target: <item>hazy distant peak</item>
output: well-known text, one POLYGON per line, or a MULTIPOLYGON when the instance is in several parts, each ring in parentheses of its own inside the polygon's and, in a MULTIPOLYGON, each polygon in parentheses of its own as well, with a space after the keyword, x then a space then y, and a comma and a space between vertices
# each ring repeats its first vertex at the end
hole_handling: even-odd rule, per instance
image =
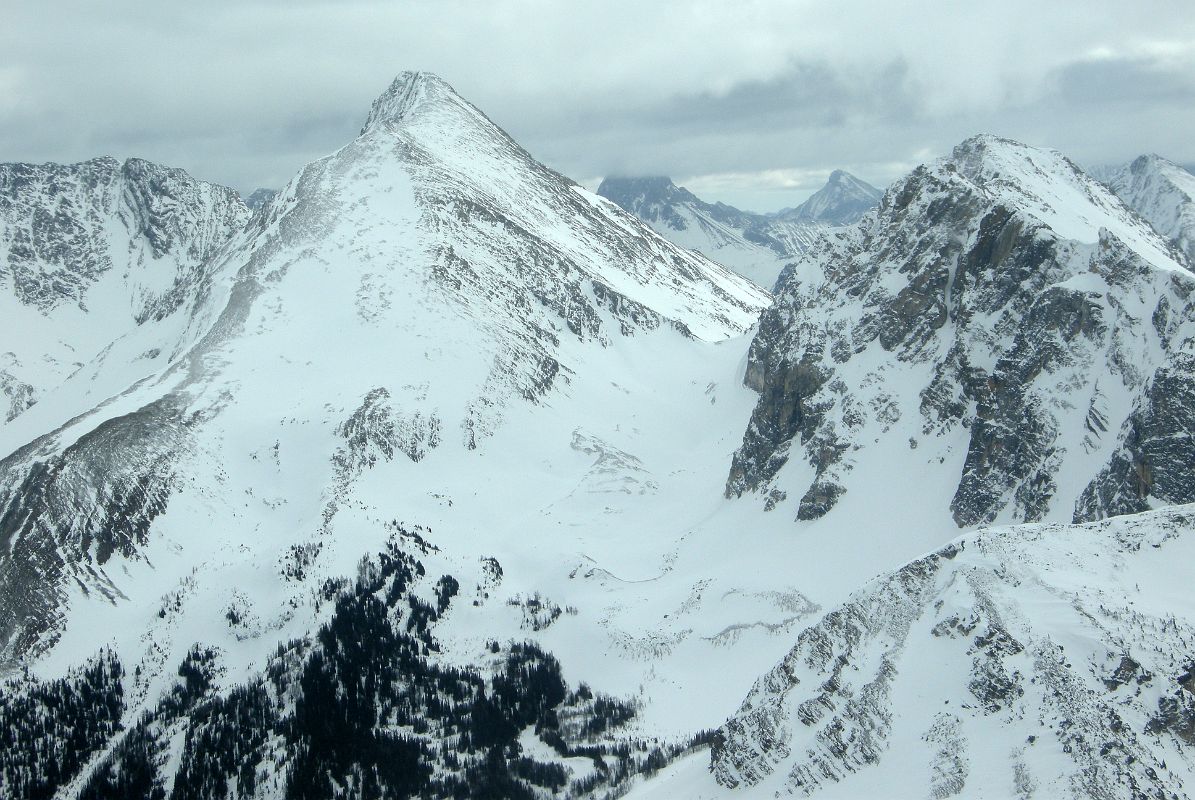
POLYGON ((620 206, 635 213, 642 209, 654 207, 663 207, 675 202, 700 201, 687 190, 677 186, 668 176, 647 176, 643 177, 608 177, 603 180, 597 191, 599 195, 611 200, 620 206))
POLYGON ((1195 264, 1195 176, 1187 169, 1159 155, 1146 153, 1121 168, 1103 170, 1101 177, 1117 196, 1181 251, 1190 264, 1195 264))
POLYGON ((843 170, 835 169, 830 175, 825 186, 796 208, 781 212, 781 217, 802 222, 835 225, 851 224, 877 204, 882 194, 880 190, 843 170))
POLYGON ((278 194, 278 190, 262 187, 258 187, 243 200, 249 208, 254 211, 266 204, 278 194))

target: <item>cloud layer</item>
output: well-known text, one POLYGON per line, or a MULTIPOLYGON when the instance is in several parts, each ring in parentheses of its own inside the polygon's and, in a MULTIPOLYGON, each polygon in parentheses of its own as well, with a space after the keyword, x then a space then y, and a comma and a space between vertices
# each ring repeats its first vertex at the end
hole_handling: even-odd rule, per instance
POLYGON ((442 75, 543 161, 585 183, 610 173, 671 175, 713 198, 766 210, 796 203, 838 166, 880 185, 978 131, 991 132, 1062 150, 1082 163, 1111 163, 1152 151, 1189 164, 1195 155, 1195 18, 1188 0, 977 4, 841 2, 487 2, 214 2, 199 4, 14 0, 0 29, 0 160, 77 160, 100 154, 145 156, 242 189, 281 185, 306 162, 332 151, 356 135, 372 99, 402 69, 429 69, 442 75))

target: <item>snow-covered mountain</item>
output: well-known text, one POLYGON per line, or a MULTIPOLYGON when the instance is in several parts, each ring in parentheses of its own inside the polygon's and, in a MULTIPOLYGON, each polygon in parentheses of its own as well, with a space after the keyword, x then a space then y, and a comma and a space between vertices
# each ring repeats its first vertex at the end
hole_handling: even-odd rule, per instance
POLYGON ((826 225, 840 225, 853 222, 878 202, 881 192, 840 170, 832 173, 826 185, 798 207, 773 214, 757 214, 743 211, 719 202, 710 205, 665 177, 626 178, 608 177, 599 185, 598 194, 611 200, 649 224, 656 231, 673 242, 702 253, 734 270, 763 288, 771 288, 783 265, 806 250, 815 239, 817 228, 826 225))
MULTIPOLYGON (((330 424, 363 450, 348 460, 354 465, 403 452, 414 461, 442 444, 476 451, 499 429, 512 404, 537 403, 567 390, 583 356, 635 336, 710 342, 739 334, 751 325, 767 298, 763 292, 707 260, 669 244, 617 209, 534 162, 490 121, 433 75, 405 74, 377 101, 360 136, 338 152, 305 168, 233 241, 189 306, 190 346, 160 372, 96 408, 59 419, 34 413, 2 431, 9 452, 34 430, 54 430, 2 462, 6 476, 34 477, 37 464, 53 459, 52 486, 38 488, 39 514, 68 517, 45 531, 26 518, 12 531, 8 566, 19 564, 25 547, 38 549, 40 536, 69 532, 81 545, 62 568, 76 570, 96 538, 120 537, 98 548, 101 564, 116 548, 131 557, 139 536, 123 536, 106 517, 72 521, 77 505, 52 502, 55 492, 94 491, 96 474, 73 476, 67 465, 88 472, 93 458, 114 459, 113 444, 135 452, 116 462, 132 475, 99 471, 116 504, 133 492, 141 503, 171 488, 167 469, 148 470, 142 457, 182 458, 199 406, 215 419, 247 413, 255 389, 265 402, 316 404, 311 375, 341 375, 315 407, 323 418, 334 395, 347 414, 330 424), (102 438, 110 427, 122 430, 116 441, 89 449, 90 437, 102 438), (359 431, 366 421, 382 430, 359 431)), ((6 636, 11 654, 46 644, 10 593, 6 636), (9 637, 24 626, 26 639, 9 637)), ((124 526, 141 513, 147 526, 158 509, 112 509, 124 526)), ((25 502, 24 491, 9 484, 8 504, 25 502)))
MULTIPOLYGON (((188 301, 203 278, 203 264, 247 221, 249 212, 233 190, 194 179, 185 172, 138 159, 100 158, 77 164, 0 164, 0 352, 0 425, 12 419, 119 337, 142 325, 157 326, 188 301)), ((147 347, 145 363, 158 363, 147 347)))
POLYGON ((1055 796, 1064 790, 1119 798, 1158 788, 1180 797, 1191 778, 1190 600, 1184 592, 1193 507, 1150 510, 1192 498, 1192 277, 1163 238, 1058 154, 982 136, 898 183, 853 227, 822 226, 770 295, 540 164, 438 77, 405 72, 379 97, 356 139, 305 168, 196 268, 197 278, 160 324, 135 324, 0 430, 0 797, 72 798, 577 797, 717 797, 806 792, 819 796, 1055 796), (959 525, 1045 520, 1045 524, 959 532, 959 525))
POLYGON ((1110 172, 1102 179, 1127 205, 1143 217, 1163 236, 1171 241, 1187 258, 1190 264, 1195 264, 1195 176, 1186 169, 1162 157, 1153 154, 1141 156, 1129 164, 1110 172))
POLYGON ((893 474, 920 475, 919 503, 951 514, 958 525, 1051 519, 1084 520, 1195 500, 1195 442, 1170 431, 1191 430, 1195 405, 1195 282, 1169 245, 1113 195, 1057 154, 985 135, 960 144, 950 157, 920 168, 888 190, 877 211, 855 227, 829 233, 779 280, 777 301, 765 315, 751 350, 746 382, 762 394, 731 470, 727 494, 758 493, 782 513, 808 520, 823 517, 853 491, 869 496, 893 474))
MULTIPOLYGON (((641 709, 633 687, 654 681, 649 654, 680 645, 641 629, 635 582, 615 576, 656 569, 685 530, 718 503, 718 474, 751 402, 732 377, 767 293, 698 255, 670 244, 628 214, 538 164, 481 113, 433 75, 405 73, 376 101, 359 138, 302 171, 229 242, 183 308, 186 346, 172 349, 165 365, 96 403, 71 380, 0 430, 0 637, 6 662, 32 665, 35 675, 5 690, 4 721, 16 743, 0 755, 5 792, 71 796, 141 796, 136 780, 173 788, 174 796, 222 796, 230 781, 242 796, 325 796, 332 788, 453 797, 462 786, 486 786, 491 796, 531 796, 532 787, 607 787, 683 746, 700 726, 641 709), (27 760, 50 750, 60 766, 48 774, 27 760), (32 707, 46 709, 43 724, 21 724, 32 707)), ((731 614, 758 606, 793 619, 807 607, 746 596, 731 614)), ((87 369, 126 361, 120 342, 87 369)), ((716 652, 717 645, 693 636, 691 647, 716 652)))
POLYGON ((842 170, 835 170, 829 176, 826 185, 797 207, 779 212, 775 217, 779 220, 837 226, 856 223, 867 212, 876 206, 882 197, 882 191, 842 170))
POLYGON ((770 288, 787 259, 807 245, 814 235, 803 226, 774 226, 766 216, 744 212, 722 203, 711 204, 701 200, 684 188, 678 187, 667 177, 626 178, 608 177, 599 186, 598 193, 644 221, 658 233, 683 247, 700 252, 746 277, 760 287, 770 288))
POLYGON ((970 534, 873 581, 801 634, 791 652, 756 683, 740 709, 714 738, 713 773, 720 785, 752 790, 726 796, 786 794, 845 797, 1183 797, 1195 774, 1190 748, 1195 739, 1195 611, 1187 567, 1195 556, 1195 505, 1080 525, 1049 524, 989 529, 970 534))

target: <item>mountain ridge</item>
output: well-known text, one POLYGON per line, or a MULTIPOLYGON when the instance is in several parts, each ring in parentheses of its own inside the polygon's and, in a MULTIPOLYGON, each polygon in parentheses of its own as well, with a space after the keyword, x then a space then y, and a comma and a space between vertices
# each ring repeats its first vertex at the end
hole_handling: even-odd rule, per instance
POLYGON ((1186 168, 1155 154, 1147 154, 1139 157, 1130 163, 1106 176, 1105 182, 1128 206, 1137 212, 1186 256, 1189 264, 1195 265, 1195 176, 1186 168))
POLYGON ((9 421, 122 335, 174 316, 204 277, 204 266, 247 220, 250 213, 233 190, 192 178, 185 171, 134 158, 121 162, 106 156, 75 164, 0 164, 0 254, 7 268, 0 276, 0 334, 13 349, 1 357, 0 384, 4 384, 10 409, 0 419, 9 421))
POLYGON ((1176 756, 1168 741, 1187 739, 1195 718, 1183 645, 1192 635, 1189 607, 1174 608, 1168 594, 1179 578, 1173 565, 1192 544, 1195 506, 1188 505, 1079 526, 1033 525, 974 532, 871 582, 802 635, 788 656, 755 684, 740 710, 716 736, 711 767, 719 784, 813 795, 838 783, 849 792, 895 791, 901 796, 948 795, 987 790, 1032 797, 1036 792, 1128 797, 1144 791, 1170 794, 1190 779, 1190 761, 1176 756), (1048 609, 1052 603, 1068 605, 1066 619, 1053 619, 1048 609), (1100 741, 1099 752, 1081 742, 1100 741))
POLYGON ((773 297, 542 165, 439 77, 405 72, 377 98, 358 137, 301 170, 215 251, 169 316, 126 332, 0 431, 0 689, 0 793, 57 797, 546 796, 730 796, 758 791, 948 796, 993 787, 1028 797, 1066 792, 1127 798, 1147 788, 1181 793, 1190 779, 1191 689, 1184 570, 1192 525, 1190 500, 1194 418, 1195 284, 1173 247, 1060 154, 984 135, 898 181, 854 226, 818 226, 816 246, 788 262, 773 297))
POLYGON ((879 199, 879 191, 840 170, 835 170, 825 186, 798 207, 769 214, 746 212, 720 202, 709 204, 665 177, 630 178, 606 177, 596 191, 649 224, 658 232, 678 244, 699 251, 737 271, 763 288, 771 288, 784 264, 815 244, 819 228, 853 222, 879 199))
MULTIPOLYGON (((1142 509, 1125 490, 1099 489, 1100 481, 1121 481, 1127 464, 1141 464, 1149 447, 1126 427, 1136 415, 1182 415, 1195 387, 1177 387, 1164 409, 1149 411, 1146 396, 1154 372, 1181 374, 1192 318, 1190 275, 1151 228, 1062 156, 995 137, 979 136, 958 145, 952 156, 919 169, 887 191, 877 215, 827 241, 830 247, 787 270, 778 283, 777 301, 765 315, 752 349, 745 379, 763 395, 730 472, 726 494, 763 493, 772 508, 799 487, 775 482, 794 452, 811 467, 788 471, 801 486, 798 519, 814 519, 830 513, 864 459, 857 455, 877 433, 895 450, 873 459, 921 460, 910 451, 927 438, 953 460, 962 452, 948 442, 951 435, 969 438, 951 506, 957 525, 1040 519, 1057 507, 1058 479, 1073 483, 1064 492, 1077 518, 1142 509), (1097 451, 1118 463, 1118 477, 1099 478, 1085 463, 1097 451), (1089 498, 1116 495, 1110 510, 1089 498), (1117 436, 1132 454, 1113 456, 1117 436), (1085 478, 1067 469, 1090 469, 1085 478)), ((1178 452, 1148 458, 1161 471, 1178 452)), ((1189 485, 1166 502, 1188 502, 1189 485)))

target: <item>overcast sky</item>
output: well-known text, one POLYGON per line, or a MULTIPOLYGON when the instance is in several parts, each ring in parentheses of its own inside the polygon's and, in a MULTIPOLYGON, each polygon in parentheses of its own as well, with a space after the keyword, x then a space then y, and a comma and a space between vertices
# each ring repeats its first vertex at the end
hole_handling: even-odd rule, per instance
POLYGON ((543 162, 592 187, 604 174, 667 174, 705 198, 763 211, 794 205, 818 187, 832 168, 843 168, 879 186, 979 131, 1058 148, 1083 164, 1113 163, 1152 151, 1184 163, 1195 162, 1195 4, 1192 0, 936 2, 837 0, 833 2, 505 2, 376 2, 293 0, 170 2, 6 0, 0 30, 0 161, 75 161, 102 154, 146 157, 243 190, 282 185, 305 163, 334 150, 357 134, 372 101, 405 68, 438 72, 543 162))

